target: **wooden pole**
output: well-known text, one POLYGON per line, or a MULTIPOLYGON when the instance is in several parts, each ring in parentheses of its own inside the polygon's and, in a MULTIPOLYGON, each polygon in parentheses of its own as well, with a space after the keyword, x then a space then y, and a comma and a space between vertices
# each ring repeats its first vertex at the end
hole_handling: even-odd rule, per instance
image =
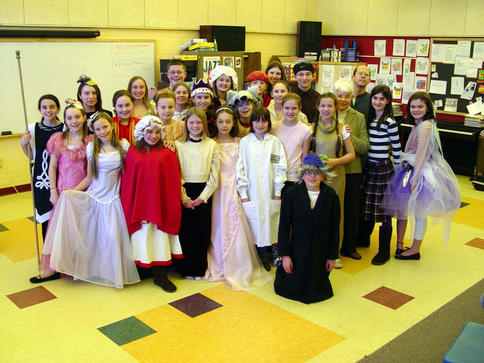
MULTIPOLYGON (((38 235, 37 223, 35 206, 34 191, 33 172, 33 168, 31 167, 32 163, 32 151, 30 147, 28 149, 29 165, 30 185, 31 183, 32 200, 33 216, 35 235, 35 240, 37 259, 38 264, 40 264, 40 259, 38 235)), ((20 85, 23 105, 25 128, 27 132, 28 129, 28 123, 24 90, 22 73, 20 57, 20 51, 16 49, 16 55, 18 66, 20 81, 20 85)))

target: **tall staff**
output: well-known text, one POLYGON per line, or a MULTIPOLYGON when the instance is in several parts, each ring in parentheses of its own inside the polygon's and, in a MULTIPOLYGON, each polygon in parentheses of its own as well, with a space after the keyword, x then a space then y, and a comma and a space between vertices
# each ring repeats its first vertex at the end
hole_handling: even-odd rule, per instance
MULTIPOLYGON (((37 258, 38 263, 40 263, 40 258, 38 237, 37 222, 35 206, 34 198, 33 194, 34 190, 33 179, 33 172, 31 167, 32 163, 32 152, 30 148, 28 148, 29 168, 30 182, 32 194, 32 199, 33 217, 35 233, 35 242, 37 258)), ((20 51, 16 49, 16 55, 18 66, 21 92, 23 105, 24 116, 25 128, 28 132, 28 124, 26 107, 24 91, 23 82, 22 72, 20 58, 20 51)))

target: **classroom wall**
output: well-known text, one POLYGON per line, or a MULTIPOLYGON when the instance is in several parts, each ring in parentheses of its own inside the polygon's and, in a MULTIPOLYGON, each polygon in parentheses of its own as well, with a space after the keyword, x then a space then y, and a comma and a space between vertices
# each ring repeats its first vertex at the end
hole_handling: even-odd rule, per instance
MULTIPOLYGON (((200 24, 231 25, 246 25, 246 52, 261 51, 263 67, 272 55, 294 55, 296 50, 297 21, 317 21, 318 0, 285 0, 277 2, 269 0, 88 0, 2 0, 0 4, 0 25, 63 27, 91 27, 100 29, 101 33, 99 40, 148 39, 156 39, 156 59, 167 58, 179 53, 180 46, 192 38, 199 37, 198 29, 200 24)), ((159 78, 159 65, 157 61, 157 78, 159 78)))
POLYGON ((481 19, 484 9, 484 0, 344 0, 319 0, 318 16, 323 23, 323 34, 332 35, 357 35, 418 36, 447 37, 462 37, 483 36, 482 19, 481 19))

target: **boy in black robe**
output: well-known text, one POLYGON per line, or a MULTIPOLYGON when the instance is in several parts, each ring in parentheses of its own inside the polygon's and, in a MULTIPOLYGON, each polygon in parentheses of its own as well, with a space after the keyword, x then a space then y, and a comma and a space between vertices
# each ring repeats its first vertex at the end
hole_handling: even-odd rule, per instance
POLYGON ((338 256, 340 207, 339 200, 334 190, 321 182, 324 178, 323 163, 316 154, 309 154, 304 158, 301 170, 301 178, 303 182, 295 185, 288 189, 282 199, 278 237, 279 253, 283 261, 282 266, 278 267, 274 284, 276 294, 291 299, 307 303, 322 301, 332 297, 333 293, 329 278, 329 272, 333 269, 335 260, 338 256))

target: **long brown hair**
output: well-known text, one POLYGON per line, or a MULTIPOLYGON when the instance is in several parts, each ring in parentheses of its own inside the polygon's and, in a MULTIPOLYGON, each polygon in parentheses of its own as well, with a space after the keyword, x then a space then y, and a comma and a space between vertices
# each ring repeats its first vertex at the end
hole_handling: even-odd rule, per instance
POLYGON ((131 90, 132 86, 135 81, 140 80, 142 81, 145 87, 145 94, 143 97, 143 101, 144 105, 148 108, 150 114, 155 114, 155 112, 152 107, 149 98, 149 90, 146 82, 143 77, 139 76, 133 76, 129 81, 127 90, 132 97, 132 101, 134 102, 134 97, 131 90))
MULTIPOLYGON (((322 99, 328 98, 332 100, 334 105, 335 111, 333 115, 333 119, 332 122, 335 123, 335 130, 337 138, 336 151, 336 156, 339 156, 342 150, 343 140, 342 142, 342 137, 339 130, 338 123, 338 108, 337 110, 338 101, 337 97, 331 92, 327 92, 320 95, 319 96, 316 104, 318 108, 320 103, 322 99)), ((321 115, 319 115, 316 119, 313 125, 312 137, 315 141, 319 122, 321 115)))
MULTIPOLYGON (((65 124, 66 112, 66 111, 72 108, 79 110, 84 117, 85 119, 82 126, 81 133, 82 140, 84 141, 88 135, 87 122, 86 117, 86 113, 83 107, 81 107, 76 104, 70 103, 64 110, 64 122, 65 124)), ((69 135, 69 128, 66 123, 66 127, 63 133, 63 137, 64 139, 68 139, 69 135)))
POLYGON ((207 121, 207 118, 205 113, 201 108, 197 107, 191 107, 188 111, 186 118, 184 131, 184 135, 181 138, 182 141, 188 141, 190 138, 190 134, 187 126, 188 122, 188 119, 193 115, 199 117, 202 122, 203 130, 202 138, 209 137, 207 121))
MULTIPOLYGON (((109 122, 112 128, 111 145, 117 149, 119 153, 121 162, 121 171, 124 171, 123 164, 124 159, 123 155, 123 151, 117 135, 114 131, 114 125, 112 119, 106 112, 101 112, 96 115, 91 124, 91 127, 94 131, 94 125, 98 120, 103 119, 109 122)), ((102 147, 102 143, 100 139, 99 139, 94 132, 93 147, 93 152, 91 164, 91 173, 96 180, 98 176, 98 156, 102 147)))

